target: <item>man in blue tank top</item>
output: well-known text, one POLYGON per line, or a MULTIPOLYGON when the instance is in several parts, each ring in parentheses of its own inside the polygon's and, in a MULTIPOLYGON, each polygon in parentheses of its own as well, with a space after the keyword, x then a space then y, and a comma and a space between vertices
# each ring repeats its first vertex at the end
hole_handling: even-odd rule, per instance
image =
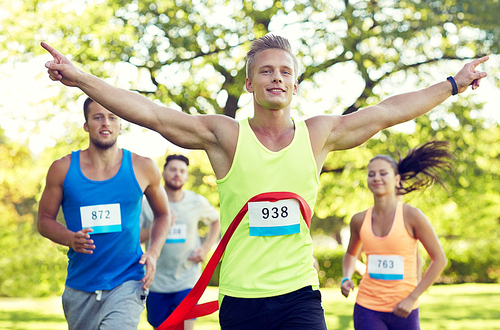
POLYGON ((109 329, 132 330, 137 328, 149 287, 154 277, 157 259, 167 236, 170 225, 167 195, 161 185, 161 177, 157 166, 151 159, 139 156, 117 146, 117 139, 121 129, 121 119, 90 99, 85 100, 84 109, 85 121, 84 128, 89 134, 89 149, 76 151, 54 162, 49 169, 43 194, 40 200, 37 225, 40 233, 54 242, 68 247, 68 272, 65 289, 62 297, 64 313, 70 329, 109 329), (154 213, 149 250, 144 254, 141 248, 139 238, 140 230, 139 221, 143 194, 148 199, 154 213), (55 219, 61 206, 66 227, 55 219))
MULTIPOLYGON (((41 44, 55 59, 46 63, 50 79, 71 87, 77 87, 111 111, 130 121, 158 132, 170 142, 187 149, 202 149, 206 151, 218 182, 224 182, 231 174, 235 160, 241 123, 227 116, 213 115, 191 115, 156 103, 137 93, 117 88, 96 77, 79 70, 68 59, 46 43, 41 44)), ((346 150, 360 145, 381 130, 423 115, 453 95, 466 91, 470 85, 474 90, 487 74, 476 70, 477 66, 486 61, 488 56, 467 63, 454 77, 449 77, 427 88, 413 92, 392 96, 379 103, 345 116, 328 114, 308 118, 303 120, 309 145, 307 154, 314 159, 313 169, 318 177, 328 154, 333 151, 346 150)), ((297 132, 297 127, 291 117, 291 102, 298 89, 298 63, 286 38, 269 34, 252 41, 247 57, 247 76, 245 84, 247 91, 253 95, 254 116, 245 121, 255 137, 254 142, 267 150, 265 160, 272 161, 277 153, 286 153, 293 142, 297 132)), ((284 294, 275 294, 273 288, 259 287, 259 296, 249 299, 241 294, 227 295, 221 300, 220 322, 223 330, 266 329, 326 329, 319 292, 309 286, 284 294), (226 297, 238 299, 237 315, 225 311, 224 302, 226 297)), ((228 209, 236 207, 230 203, 221 204, 221 226, 223 234, 233 219, 225 215, 228 209)), ((245 187, 235 185, 219 186, 219 195, 236 195, 245 187)), ((246 274, 254 280, 258 277, 267 278, 274 275, 274 271, 259 272, 263 263, 253 265, 254 272, 246 274)), ((258 171, 269 173, 262 159, 256 158, 251 163, 258 171)), ((293 181, 311 169, 309 165, 287 179, 293 181)), ((227 264, 221 268, 221 273, 231 273, 236 267, 227 264)), ((246 236, 241 235, 238 244, 252 239, 249 231, 246 236)), ((307 254, 307 260, 302 261, 313 267, 314 258, 307 254)), ((275 270, 280 270, 281 260, 275 260, 275 270)), ((267 190, 268 182, 261 180, 262 190, 267 190)), ((304 277, 296 276, 296 283, 303 283, 304 277)), ((232 283, 220 281, 221 289, 232 283)), ((265 255, 270 251, 263 249, 255 252, 265 255)), ((313 195, 317 194, 317 189, 306 193, 313 195)), ((298 241, 297 245, 306 245, 306 241, 298 241)), ((245 205, 237 205, 238 209, 245 205)), ((283 260, 288 260, 285 254, 283 260)))

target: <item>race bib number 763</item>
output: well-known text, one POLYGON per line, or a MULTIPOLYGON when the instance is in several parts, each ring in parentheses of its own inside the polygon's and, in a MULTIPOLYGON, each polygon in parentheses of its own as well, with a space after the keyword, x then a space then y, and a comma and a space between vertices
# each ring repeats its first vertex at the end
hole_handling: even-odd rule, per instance
POLYGON ((404 257, 400 255, 378 255, 370 254, 368 258, 368 272, 370 277, 374 279, 385 280, 403 280, 404 270, 404 257))

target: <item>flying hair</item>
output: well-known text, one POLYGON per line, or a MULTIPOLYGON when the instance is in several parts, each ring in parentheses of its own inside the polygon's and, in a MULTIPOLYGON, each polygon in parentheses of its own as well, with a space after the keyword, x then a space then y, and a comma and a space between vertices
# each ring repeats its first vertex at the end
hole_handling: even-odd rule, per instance
POLYGON ((382 159, 388 161, 394 170, 396 175, 399 174, 401 178, 401 185, 398 190, 398 195, 404 195, 416 190, 428 187, 436 182, 446 188, 444 181, 439 176, 444 172, 451 172, 453 168, 452 160, 455 159, 449 149, 449 142, 445 141, 430 141, 420 146, 410 150, 403 159, 398 149, 399 160, 397 162, 391 157, 387 155, 378 155, 372 158, 370 162, 376 159, 382 159))

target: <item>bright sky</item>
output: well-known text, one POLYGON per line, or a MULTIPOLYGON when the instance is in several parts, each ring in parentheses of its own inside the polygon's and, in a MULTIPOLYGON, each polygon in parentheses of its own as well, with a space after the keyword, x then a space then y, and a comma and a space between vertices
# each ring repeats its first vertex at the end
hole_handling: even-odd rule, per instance
MULTIPOLYGON (((71 111, 61 111, 50 102, 42 102, 45 98, 58 95, 62 85, 49 80, 44 67, 46 61, 51 60, 51 56, 47 54, 35 58, 26 63, 5 64, 0 66, 0 125, 11 139, 28 143, 35 155, 64 137, 62 127, 69 121, 83 125, 82 105, 84 100, 79 90, 73 88, 75 102, 65 105, 71 111), (48 113, 53 115, 50 121, 41 120, 48 113)), ((316 76, 316 82, 322 87, 318 88, 309 82, 302 83, 299 88, 299 93, 292 105, 292 109, 299 109, 308 116, 326 113, 341 114, 345 107, 355 101, 364 86, 361 78, 354 73, 354 66, 348 63, 335 65, 326 72, 316 76), (332 104, 339 104, 335 109, 330 109, 332 104)), ((130 124, 128 131, 122 134, 119 140, 119 145, 142 155, 155 158, 164 155, 167 148, 173 151, 181 151, 175 146, 170 144, 157 133, 130 124)), ((472 92, 478 100, 487 102, 482 115, 499 122, 500 116, 497 110, 499 90, 492 85, 492 79, 486 79, 478 90, 472 92)), ((130 88, 130 82, 140 81, 141 88, 148 90, 154 89, 150 81, 145 80, 146 75, 140 75, 132 65, 120 63, 116 67, 116 79, 108 81, 118 87, 130 88)), ((293 48, 297 48, 300 42, 296 36, 303 34, 296 22, 299 17, 291 16, 273 18, 272 31, 290 39, 293 48)), ((415 90, 414 80, 395 76, 390 85, 384 85, 384 89, 389 95, 415 90)), ((443 65, 445 69, 438 69, 428 73, 435 82, 443 80, 449 75, 455 73, 462 67, 462 63, 452 62, 443 65)), ((69 2, 61 0, 61 10, 79 12, 85 9, 87 3, 99 3, 103 0, 77 0, 69 2)), ((248 94, 240 104, 247 104, 237 112, 237 119, 252 116, 252 97, 248 94)), ((500 56, 494 56, 483 66, 482 70, 500 67, 500 56)), ((224 10, 231 12, 235 9, 223 6, 214 11, 217 21, 225 19, 224 10)), ((263 9, 273 5, 271 0, 258 0, 254 2, 255 9, 263 9)), ((411 132, 414 125, 410 122, 399 125, 398 129, 411 132)), ((301 119, 297 111, 292 111, 292 117, 301 119)), ((9 13, 0 9, 0 17, 9 13)), ((453 123, 453 118, 449 117, 449 123, 453 123)), ((445 102, 453 102, 452 97, 445 102)), ((440 43, 439 38, 433 41, 440 43)))
MULTIPOLYGON (((36 58, 26 63, 7 64, 0 66, 0 87, 2 94, 0 101, 0 124, 9 138, 29 144, 31 150, 36 154, 53 145, 55 141, 63 138, 61 127, 69 121, 83 125, 82 105, 84 100, 80 90, 73 88, 76 102, 67 105, 69 112, 56 109, 53 118, 50 122, 40 120, 46 112, 54 111, 52 102, 39 103, 45 98, 57 95, 62 85, 50 81, 43 64, 52 58, 47 54, 36 58)), ((301 84, 299 96, 295 99, 293 107, 307 108, 307 116, 323 114, 340 96, 343 107, 353 102, 362 87, 360 80, 348 65, 336 66, 318 78, 321 88, 314 87, 307 83, 301 84)), ((128 131, 119 138, 119 145, 141 155, 154 158, 163 156, 167 150, 179 152, 183 150, 169 143, 157 133, 131 124, 128 131)), ((474 93, 477 99, 487 102, 483 115, 499 122, 500 116, 495 105, 498 100, 499 90, 492 85, 492 79, 483 80, 480 88, 473 92, 469 89, 468 93, 474 93)), ((141 78, 130 65, 122 64, 117 67, 117 79, 109 82, 124 88, 128 87, 127 83, 141 78)), ((251 96, 247 95, 246 104, 237 114, 237 120, 252 115, 251 96)), ((447 67, 447 71, 437 72, 438 77, 444 78, 452 72, 457 72, 461 67, 461 63, 454 63, 447 67)), ((480 70, 488 70, 488 67, 498 67, 500 56, 495 56, 480 70)), ((399 129, 411 132, 414 125, 410 122, 399 126, 399 129)), ((401 85, 396 92, 403 92, 414 89, 411 85, 401 85)), ((344 110, 341 106, 332 111, 338 115, 344 110)), ((293 113, 294 118, 299 117, 297 113, 293 113)), ((445 102, 453 102, 451 98, 445 102)))

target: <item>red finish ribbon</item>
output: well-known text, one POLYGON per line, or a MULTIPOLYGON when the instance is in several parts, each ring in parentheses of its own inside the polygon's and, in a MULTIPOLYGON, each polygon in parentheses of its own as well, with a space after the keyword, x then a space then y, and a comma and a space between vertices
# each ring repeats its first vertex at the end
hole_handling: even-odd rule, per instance
POLYGON ((252 197, 241 209, 228 228, 224 236, 221 240, 216 250, 207 264, 201 276, 193 288, 179 305, 172 313, 156 330, 184 330, 184 320, 189 320, 195 318, 212 314, 219 309, 217 300, 206 303, 196 305, 207 287, 216 267, 220 260, 231 237, 248 210, 248 203, 264 201, 271 202, 287 199, 296 199, 299 203, 301 213, 309 229, 310 228, 311 216, 311 209, 305 200, 297 194, 289 192, 267 192, 252 197))

